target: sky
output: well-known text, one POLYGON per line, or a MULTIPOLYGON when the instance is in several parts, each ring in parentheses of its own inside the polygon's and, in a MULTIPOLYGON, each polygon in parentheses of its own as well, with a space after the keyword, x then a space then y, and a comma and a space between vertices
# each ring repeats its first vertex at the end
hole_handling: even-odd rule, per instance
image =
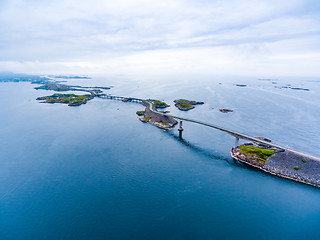
POLYGON ((300 76, 317 77, 320 73, 320 0, 314 0, 163 0, 159 1, 147 0, 54 0, 0 0, 0 71, 31 73, 110 74, 183 74, 253 75, 262 77, 275 76, 300 76))

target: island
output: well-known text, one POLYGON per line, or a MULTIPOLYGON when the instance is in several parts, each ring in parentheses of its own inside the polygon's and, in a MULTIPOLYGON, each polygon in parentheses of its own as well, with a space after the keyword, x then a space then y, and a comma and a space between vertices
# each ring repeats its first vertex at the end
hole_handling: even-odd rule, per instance
POLYGON ((231 156, 236 160, 242 163, 279 177, 285 178, 317 187, 320 187, 320 161, 314 157, 294 151, 274 148, 259 144, 247 143, 231 149, 231 156))
POLYGON ((41 86, 37 87, 36 87, 33 89, 40 90, 45 90, 62 91, 67 91, 71 90, 71 87, 66 85, 56 83, 52 82, 48 82, 41 86))
POLYGON ((156 107, 154 108, 164 108, 169 107, 171 106, 166 103, 162 101, 153 99, 149 99, 149 100, 154 102, 154 104, 152 104, 156 107))
POLYGON ((90 94, 84 95, 66 94, 54 94, 50 96, 39 97, 35 100, 43 100, 42 103, 59 103, 68 104, 68 106, 78 106, 84 104, 88 103, 86 102, 94 98, 94 96, 90 94))
POLYGON ((90 100, 91 100, 95 97, 100 97, 105 96, 105 95, 102 90, 107 90, 111 88, 109 87, 90 87, 74 86, 63 84, 59 82, 46 79, 42 80, 40 81, 42 82, 36 82, 42 84, 41 86, 33 88, 37 90, 41 90, 64 91, 79 91, 84 92, 89 94, 80 95, 72 94, 54 94, 49 96, 39 97, 35 100, 42 100, 41 104, 42 103, 59 103, 68 104, 68 106, 79 106, 83 104, 85 104, 90 100))
POLYGON ((195 104, 196 105, 204 104, 204 102, 193 101, 184 99, 176 99, 178 100, 174 100, 175 105, 179 110, 183 111, 187 111, 195 108, 195 104))
POLYGON ((138 111, 137 114, 138 116, 142 116, 142 118, 139 118, 140 121, 148 123, 156 126, 163 129, 171 129, 175 127, 175 126, 178 122, 173 118, 168 116, 161 112, 157 112, 157 108, 162 108, 165 106, 169 106, 169 105, 165 103, 158 100, 148 99, 150 100, 144 101, 142 103, 145 107, 145 111, 138 111))

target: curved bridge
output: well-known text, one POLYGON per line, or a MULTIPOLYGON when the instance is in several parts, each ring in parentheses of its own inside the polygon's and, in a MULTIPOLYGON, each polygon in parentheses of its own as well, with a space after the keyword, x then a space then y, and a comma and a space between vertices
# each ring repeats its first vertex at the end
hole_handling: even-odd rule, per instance
POLYGON ((239 142, 239 139, 242 139, 251 141, 255 142, 269 146, 277 148, 280 150, 287 150, 288 148, 283 147, 273 143, 266 141, 253 137, 243 134, 221 127, 217 125, 200 121, 181 117, 163 113, 156 111, 151 102, 147 101, 146 101, 150 110, 158 114, 164 115, 175 119, 180 120, 180 125, 180 129, 182 129, 182 123, 181 121, 186 121, 206 126, 225 132, 231 135, 236 138, 236 146, 239 142))
POLYGON ((214 124, 204 122, 196 120, 184 118, 176 116, 165 114, 163 115, 177 119, 181 121, 186 121, 202 125, 217 129, 221 131, 225 132, 235 137, 237 141, 238 140, 241 139, 259 143, 262 144, 280 149, 287 150, 288 148, 281 146, 278 145, 271 142, 266 141, 253 137, 240 133, 218 126, 214 124))
POLYGON ((252 142, 261 144, 279 149, 281 151, 288 151, 304 155, 315 160, 320 161, 320 158, 288 148, 288 147, 281 146, 277 144, 259 139, 260 138, 253 137, 228 129, 221 127, 217 125, 197 120, 190 119, 163 113, 157 111, 154 108, 152 103, 148 101, 145 101, 148 103, 149 107, 150 110, 159 114, 174 118, 178 120, 180 120, 180 128, 178 129, 181 135, 183 129, 182 128, 182 121, 185 121, 194 123, 202 125, 216 129, 227 133, 231 135, 236 138, 235 145, 238 146, 239 144, 239 139, 247 140, 252 142))
POLYGON ((101 98, 119 100, 126 102, 128 101, 132 102, 143 103, 147 103, 148 107, 152 112, 169 117, 171 117, 180 121, 180 126, 179 128, 180 136, 182 136, 182 132, 183 130, 182 125, 182 121, 185 121, 194 123, 202 125, 216 129, 222 131, 231 135, 236 138, 235 145, 238 146, 239 144, 239 139, 247 140, 253 142, 276 148, 283 151, 289 151, 304 155, 314 159, 320 162, 320 158, 291 149, 290 148, 278 145, 271 142, 266 141, 237 132, 214 124, 201 121, 181 117, 159 112, 155 109, 153 100, 147 100, 136 98, 129 98, 107 95, 102 95, 101 98))

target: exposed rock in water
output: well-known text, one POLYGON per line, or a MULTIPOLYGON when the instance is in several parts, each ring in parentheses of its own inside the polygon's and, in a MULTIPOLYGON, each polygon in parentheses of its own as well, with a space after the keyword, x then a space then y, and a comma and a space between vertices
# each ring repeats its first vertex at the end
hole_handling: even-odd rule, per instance
POLYGON ((233 110, 227 109, 219 109, 220 112, 224 113, 233 112, 233 110))

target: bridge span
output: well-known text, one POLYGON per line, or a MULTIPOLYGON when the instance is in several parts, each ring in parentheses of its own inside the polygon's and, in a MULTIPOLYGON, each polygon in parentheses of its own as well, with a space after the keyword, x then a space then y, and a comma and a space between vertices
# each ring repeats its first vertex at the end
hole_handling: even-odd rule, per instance
POLYGON ((266 141, 253 137, 231 130, 224 128, 214 124, 208 123, 202 121, 185 118, 168 114, 159 112, 154 108, 152 103, 148 102, 147 102, 150 110, 158 114, 174 118, 175 119, 180 120, 180 129, 182 128, 182 124, 181 121, 185 121, 194 123, 198 124, 217 129, 218 130, 225 132, 231 135, 236 138, 236 143, 239 142, 239 139, 247 140, 261 144, 277 148, 281 150, 287 150, 288 148, 266 141))
POLYGON ((236 138, 237 142, 240 139, 247 140, 261 144, 262 144, 280 149, 287 150, 288 148, 275 144, 271 142, 266 141, 240 133, 239 133, 235 131, 224 128, 214 124, 208 123, 201 121, 185 118, 171 115, 165 114, 163 115, 177 119, 181 121, 185 121, 194 123, 217 129, 218 130, 225 132, 231 135, 236 138))
POLYGON ((320 158, 304 153, 298 151, 293 149, 275 144, 274 143, 259 139, 260 138, 253 137, 228 129, 219 126, 214 124, 201 121, 182 117, 172 115, 164 113, 159 112, 154 108, 152 103, 146 101, 150 110, 159 114, 174 118, 180 121, 179 135, 180 134, 182 134, 182 121, 185 121, 194 123, 202 125, 216 129, 222 131, 231 135, 236 138, 235 145, 238 146, 239 144, 239 139, 247 140, 256 143, 261 144, 279 149, 281 152, 281 150, 288 151, 303 155, 318 161, 320 161, 320 158))
POLYGON ((182 117, 172 115, 160 112, 158 112, 154 106, 154 101, 150 99, 146 100, 144 99, 125 97, 121 97, 103 94, 98 97, 109 99, 120 100, 126 102, 134 102, 142 104, 142 103, 146 103, 148 108, 153 112, 162 115, 169 117, 171 117, 179 121, 180 121, 179 135, 182 136, 182 132, 183 130, 182 125, 182 121, 186 121, 213 128, 229 134, 235 137, 235 145, 238 146, 239 144, 239 139, 247 140, 256 143, 261 144, 279 149, 280 150, 290 151, 295 153, 302 154, 306 156, 314 159, 320 162, 320 158, 288 148, 288 147, 281 146, 258 138, 249 136, 220 126, 214 124, 201 121, 182 117))

